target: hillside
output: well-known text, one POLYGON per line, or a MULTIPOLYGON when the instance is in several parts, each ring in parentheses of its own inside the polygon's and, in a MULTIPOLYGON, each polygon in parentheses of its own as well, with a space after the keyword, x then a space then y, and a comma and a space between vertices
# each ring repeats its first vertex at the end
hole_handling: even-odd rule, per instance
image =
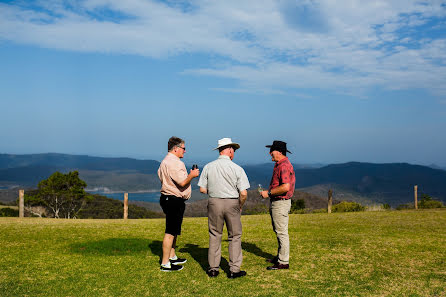
MULTIPOLYGON (((440 200, 446 202, 446 171, 423 166, 404 163, 374 164, 370 163, 350 162, 349 163, 329 165, 320 168, 316 165, 304 165, 294 164, 296 175, 296 188, 326 198, 328 188, 334 189, 335 199, 357 201, 365 204, 382 203, 387 203, 393 206, 413 201, 413 186, 417 184, 419 193, 425 193, 440 200)), ((40 180, 45 179, 55 171, 67 172, 78 169, 81 178, 87 183, 89 189, 104 188, 114 191, 139 191, 159 189, 160 185, 156 172, 159 165, 159 161, 149 160, 139 160, 128 158, 106 158, 57 154, 17 155, 0 154, 0 188, 23 187, 35 187, 40 180)), ((253 190, 260 184, 265 188, 269 183, 274 164, 273 162, 261 164, 244 166, 253 190)), ((193 201, 204 197, 199 195, 194 195, 193 201)), ((198 180, 193 180, 193 189, 197 190, 196 184, 198 180)))
MULTIPOLYGON (((329 185, 335 192, 337 198, 343 200, 357 200, 364 203, 387 203, 393 206, 403 203, 407 203, 413 200, 413 186, 418 184, 418 192, 428 194, 442 201, 446 201, 446 171, 425 166, 414 165, 403 163, 378 164, 354 162, 331 165, 314 169, 296 169, 296 188, 305 191, 309 191, 314 194, 325 197, 329 187, 321 187, 321 185, 329 185), (350 197, 347 199, 342 197, 350 197)), ((260 170, 267 171, 265 165, 247 167, 246 171, 252 182, 259 183, 263 185, 269 184, 270 176, 260 170)))
MULTIPOLYGON (((253 214, 263 212, 267 213, 269 206, 269 199, 264 199, 260 197, 257 190, 249 190, 247 200, 243 208, 243 214, 253 214)), ((291 200, 304 199, 306 208, 311 209, 319 209, 327 207, 327 199, 317 195, 296 190, 291 200)), ((202 200, 196 201, 188 203, 186 208, 185 215, 190 217, 197 216, 207 216, 207 206, 208 202, 207 198, 202 200)), ((334 201, 335 203, 338 201, 334 201)))
POLYGON ((80 177, 87 183, 89 188, 108 188, 115 191, 131 191, 148 190, 159 188, 160 184, 156 173, 160 162, 152 160, 140 160, 128 158, 107 158, 49 153, 51 154, 13 155, 0 154, 0 186, 12 187, 13 186, 36 187, 38 182, 49 177, 54 171, 59 171, 65 173, 75 170, 79 171, 80 177))

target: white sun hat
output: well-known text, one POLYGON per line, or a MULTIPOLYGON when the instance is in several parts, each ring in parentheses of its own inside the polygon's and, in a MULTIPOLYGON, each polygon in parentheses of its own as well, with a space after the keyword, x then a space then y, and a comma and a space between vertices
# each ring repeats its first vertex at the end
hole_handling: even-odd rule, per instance
POLYGON ((236 150, 240 148, 240 145, 237 143, 232 142, 231 138, 223 138, 219 140, 218 141, 218 146, 213 150, 216 150, 222 147, 227 146, 231 146, 236 150))

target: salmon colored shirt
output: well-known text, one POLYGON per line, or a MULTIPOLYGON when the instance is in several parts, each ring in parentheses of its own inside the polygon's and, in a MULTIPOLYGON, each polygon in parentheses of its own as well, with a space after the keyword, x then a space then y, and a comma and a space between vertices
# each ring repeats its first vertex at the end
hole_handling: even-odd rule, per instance
POLYGON ((158 175, 162 185, 161 190, 161 194, 168 195, 172 195, 180 198, 187 199, 191 198, 191 188, 190 184, 186 187, 181 187, 177 184, 185 180, 188 176, 186 168, 183 162, 178 157, 171 153, 168 153, 161 163, 158 171, 158 175))
POLYGON ((292 165, 287 157, 285 157, 280 161, 275 164, 271 181, 269 191, 283 184, 288 183, 290 187, 289 191, 281 195, 274 196, 270 199, 289 199, 293 196, 294 192, 295 184, 295 173, 292 165))

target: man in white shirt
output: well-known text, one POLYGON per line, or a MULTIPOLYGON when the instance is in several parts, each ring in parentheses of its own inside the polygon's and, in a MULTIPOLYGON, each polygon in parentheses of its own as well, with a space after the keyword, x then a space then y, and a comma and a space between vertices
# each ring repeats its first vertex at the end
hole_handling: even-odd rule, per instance
POLYGON ((228 230, 229 251, 229 265, 230 271, 228 275, 229 278, 235 278, 245 276, 246 272, 240 270, 242 262, 242 258, 241 237, 242 233, 241 216, 241 209, 247 198, 247 190, 250 186, 247 176, 243 168, 233 162, 234 154, 240 145, 232 142, 231 138, 223 138, 218 141, 218 148, 220 155, 218 159, 209 163, 204 167, 198 183, 201 192, 209 194, 208 209, 209 243, 208 257, 209 267, 207 274, 211 277, 216 277, 219 273, 219 267, 221 259, 221 242, 223 229, 225 222, 228 230))

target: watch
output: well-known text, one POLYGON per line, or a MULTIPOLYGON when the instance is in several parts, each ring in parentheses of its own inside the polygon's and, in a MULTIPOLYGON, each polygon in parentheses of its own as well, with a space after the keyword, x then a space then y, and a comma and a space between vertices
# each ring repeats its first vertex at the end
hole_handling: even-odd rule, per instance
POLYGON ((271 197, 271 191, 268 191, 268 197, 271 197))

